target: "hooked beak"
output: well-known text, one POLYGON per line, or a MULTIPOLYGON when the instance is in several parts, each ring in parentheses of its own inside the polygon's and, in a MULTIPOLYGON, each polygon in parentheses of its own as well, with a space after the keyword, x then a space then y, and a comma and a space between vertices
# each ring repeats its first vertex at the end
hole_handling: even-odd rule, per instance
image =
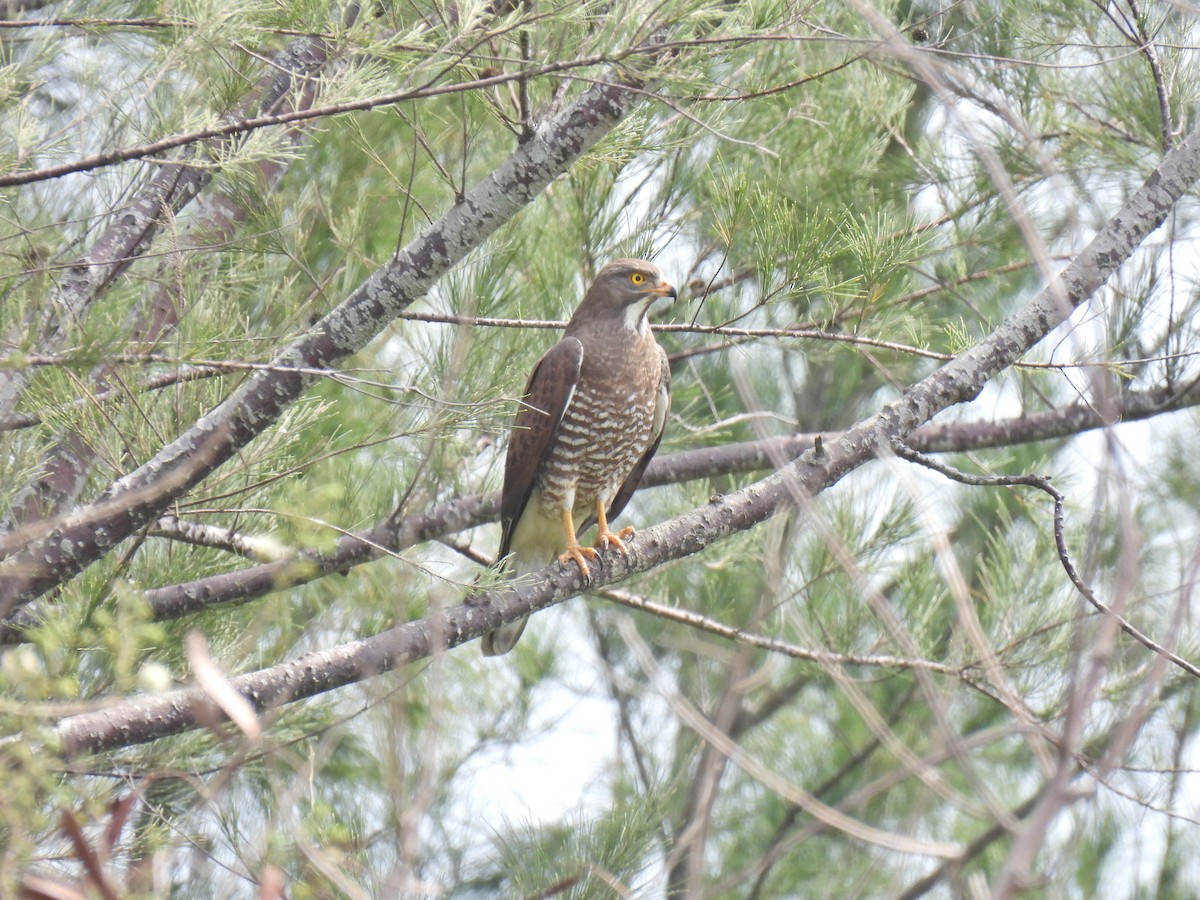
POLYGON ((669 297, 673 300, 677 299, 677 292, 674 286, 667 282, 662 281, 653 288, 648 289, 646 293, 661 297, 669 297))

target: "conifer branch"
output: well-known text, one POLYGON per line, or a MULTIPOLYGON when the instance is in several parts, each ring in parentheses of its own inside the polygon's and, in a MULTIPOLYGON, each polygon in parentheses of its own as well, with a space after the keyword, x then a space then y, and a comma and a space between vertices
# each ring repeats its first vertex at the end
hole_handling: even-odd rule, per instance
MULTIPOLYGON (((123 273, 147 252, 158 233, 212 181, 214 167, 189 164, 198 152, 194 147, 177 160, 164 162, 131 202, 111 216, 106 228, 86 252, 62 270, 37 346, 40 353, 52 353, 60 349, 90 306, 110 288, 123 273)), ((328 49, 323 39, 314 38, 295 41, 278 54, 265 84, 257 92, 260 109, 277 110, 289 97, 307 98, 295 105, 311 105, 314 96, 312 76, 328 61, 328 49)), ((0 369, 0 418, 11 415, 28 379, 23 369, 0 369)), ((214 153, 230 145, 227 139, 214 145, 214 153)), ((19 342, 11 335, 2 343, 15 346, 19 342)))
MULTIPOLYGON (((143 596, 155 621, 167 621, 227 603, 244 603, 336 573, 345 573, 357 566, 429 541, 495 521, 499 506, 498 494, 469 495, 446 501, 420 513, 393 516, 361 532, 340 536, 334 549, 326 553, 299 552, 295 558, 274 561, 181 583, 146 589, 143 596)), ((1125 392, 1104 414, 1093 404, 1084 402, 995 422, 926 423, 908 436, 907 446, 926 453, 952 453, 1013 446, 1076 435, 1122 422, 1135 421, 1200 405, 1200 385, 1194 383, 1184 388, 1125 392)), ((660 455, 652 461, 641 483, 642 488, 777 469, 812 449, 817 439, 837 441, 842 433, 811 433, 733 443, 660 455)), ((36 607, 22 607, 0 623, 0 646, 19 643, 28 629, 36 627, 44 612, 36 607)))
MULTIPOLYGON (((67 279, 56 298, 56 315, 66 309, 70 314, 50 329, 38 349, 49 354, 63 346, 76 319, 82 318, 91 306, 138 257, 148 251, 157 233, 186 205, 212 184, 212 169, 182 165, 167 167, 173 173, 169 195, 164 195, 166 169, 158 174, 132 204, 134 215, 117 215, 104 236, 69 270, 80 276, 67 279)), ((46 451, 39 468, 43 474, 16 494, 4 531, 41 519, 46 519, 77 498, 92 467, 96 452, 95 444, 69 429, 46 451)), ((325 41, 313 38, 294 41, 274 57, 271 68, 251 94, 260 109, 301 108, 311 105, 316 96, 316 76, 330 59, 325 41)), ((185 311, 186 301, 165 285, 143 306, 131 328, 130 340, 145 354, 171 332, 185 311)), ((247 216, 247 210, 224 194, 208 204, 207 213, 191 230, 204 232, 209 241, 230 236, 247 216)), ((116 372, 119 359, 110 357, 92 370, 88 394, 94 403, 107 394, 128 395, 116 372)), ((22 420, 11 411, 27 379, 27 366, 0 374, 0 404, 9 411, 0 418, 22 420)), ((266 185, 275 185, 287 169, 287 163, 267 159, 256 165, 266 185)), ((286 137, 294 144, 300 143, 302 131, 293 128, 286 137)))
MULTIPOLYGON (((1137 192, 1066 268, 1031 301, 963 355, 909 388, 904 395, 836 439, 826 442, 758 482, 642 532, 631 543, 628 557, 606 553, 592 568, 592 576, 585 580, 577 569, 554 565, 523 583, 481 593, 468 602, 440 610, 371 637, 308 654, 296 660, 229 679, 259 713, 374 676, 404 664, 441 653, 513 621, 594 588, 622 582, 634 574, 695 553, 735 533, 749 529, 827 488, 948 407, 974 398, 983 386, 1049 333, 1092 294, 1162 221, 1176 202, 1200 177, 1200 128, 1169 153, 1137 192)), ((67 757, 142 742, 191 728, 212 711, 204 695, 193 687, 151 698, 131 700, 112 708, 66 718, 53 731, 67 757)))
POLYGON ((0 552, 15 553, 0 564, 0 616, 72 577, 109 551, 113 544, 151 523, 171 503, 273 424, 315 379, 296 370, 328 367, 360 349, 440 277, 539 194, 545 186, 611 130, 625 116, 633 102, 626 83, 615 81, 591 86, 574 105, 546 125, 412 243, 376 271, 313 328, 278 354, 270 371, 257 372, 230 397, 138 469, 113 484, 95 503, 71 515, 59 530, 22 547, 0 540, 0 552))
MULTIPOLYGON (((206 141, 236 137, 261 129, 295 124, 332 116, 396 105, 409 101, 482 90, 533 78, 579 69, 618 64, 635 56, 654 56, 668 48, 660 44, 649 44, 629 48, 617 53, 597 55, 555 62, 515 72, 504 72, 466 81, 446 84, 430 84, 374 96, 285 112, 244 118, 143 144, 92 155, 72 162, 38 169, 0 174, 0 187, 18 186, 62 177, 70 174, 92 171, 123 162, 154 157, 167 151, 206 141)), ((626 87, 637 91, 637 85, 631 81, 626 87)), ((603 86, 607 83, 600 79, 595 85, 603 86)))

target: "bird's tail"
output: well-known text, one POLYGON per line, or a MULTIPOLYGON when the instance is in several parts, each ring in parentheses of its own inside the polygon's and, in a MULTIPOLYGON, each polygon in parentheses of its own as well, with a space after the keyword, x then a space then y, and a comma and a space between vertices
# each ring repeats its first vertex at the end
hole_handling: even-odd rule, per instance
MULTIPOLYGON (((483 636, 481 643, 482 655, 489 657, 506 654, 517 644, 528 622, 528 616, 506 624, 483 636)), ((540 570, 549 564, 556 556, 551 547, 546 553, 531 552, 527 549, 514 551, 501 565, 503 570, 515 579, 540 570)))
POLYGON ((482 654, 488 657, 498 656, 509 652, 518 642, 528 622, 528 617, 524 617, 518 620, 501 626, 497 629, 487 633, 483 636, 481 644, 482 654))

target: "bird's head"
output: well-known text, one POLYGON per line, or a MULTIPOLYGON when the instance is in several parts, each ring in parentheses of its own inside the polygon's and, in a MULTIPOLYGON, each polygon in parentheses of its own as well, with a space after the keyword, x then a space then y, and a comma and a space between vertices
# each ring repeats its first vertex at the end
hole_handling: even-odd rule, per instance
POLYGON ((628 331, 641 331, 647 329, 646 318, 649 307, 657 300, 664 297, 677 298, 676 288, 669 283, 657 265, 649 261, 637 259, 620 259, 610 263, 601 270, 585 295, 571 323, 594 319, 617 319, 628 331))

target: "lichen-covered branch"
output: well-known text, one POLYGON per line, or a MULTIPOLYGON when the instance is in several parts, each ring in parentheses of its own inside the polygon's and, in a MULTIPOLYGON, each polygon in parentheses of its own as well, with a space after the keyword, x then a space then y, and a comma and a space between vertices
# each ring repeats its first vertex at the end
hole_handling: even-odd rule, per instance
MULTIPOLYGON (((301 553, 294 558, 260 564, 183 583, 150 588, 143 595, 156 621, 170 620, 225 603, 241 603, 310 582, 334 572, 340 572, 433 539, 494 521, 498 510, 498 495, 467 495, 444 502, 424 511, 383 521, 367 529, 340 537, 334 549, 325 553, 301 553)), ((1200 385, 1192 384, 1176 389, 1163 388, 1128 392, 1116 398, 1105 416, 1091 403, 1080 403, 994 422, 927 423, 914 431, 905 441, 911 448, 929 453, 964 452, 1070 436, 1118 422, 1139 420, 1200 404, 1200 385)), ((642 488, 778 468, 813 448, 817 434, 800 434, 677 452, 654 458, 641 484, 642 488)), ((26 630, 37 625, 41 615, 35 607, 23 607, 0 623, 0 645, 20 643, 26 630)), ((839 433, 820 436, 826 440, 837 440, 839 433)))
POLYGON ((298 370, 329 366, 360 349, 410 304, 421 297, 436 280, 520 210, 622 119, 634 101, 628 83, 597 82, 572 106, 551 121, 392 260, 376 270, 350 296, 274 359, 270 370, 257 372, 238 390, 141 467, 113 484, 96 502, 56 524, 53 533, 19 536, 17 545, 0 540, 0 551, 14 553, 0 565, 0 616, 63 582, 108 552, 113 545, 156 519, 171 501, 186 492, 272 424, 312 384, 313 376, 298 370))
MULTIPOLYGON (((794 505, 802 495, 814 495, 874 457, 878 448, 905 437, 947 407, 974 398, 988 381, 1009 366, 1081 305, 1163 220, 1171 208, 1200 177, 1200 130, 1189 135, 1064 271, 1025 306, 967 352, 908 389, 904 395, 820 449, 809 452, 760 481, 638 534, 627 557, 606 553, 586 581, 576 569, 552 566, 530 582, 481 594, 466 603, 433 612, 419 621, 405 623, 378 635, 309 654, 294 661, 232 678, 231 683, 260 711, 340 687, 460 645, 502 625, 596 587, 617 583, 635 574, 697 552, 734 533, 745 530, 794 505)), ((54 732, 67 756, 149 740, 196 726, 199 716, 211 712, 202 693, 190 688, 64 719, 54 732)))

